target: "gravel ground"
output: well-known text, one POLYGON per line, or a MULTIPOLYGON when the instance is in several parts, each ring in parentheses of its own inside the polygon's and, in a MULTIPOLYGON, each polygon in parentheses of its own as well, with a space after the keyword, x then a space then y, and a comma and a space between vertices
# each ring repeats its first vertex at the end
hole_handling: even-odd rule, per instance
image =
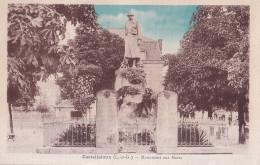
POLYGON ((15 137, 14 141, 12 140, 8 140, 7 145, 7 152, 16 153, 35 153, 37 148, 42 147, 43 139, 43 132, 42 123, 39 121, 35 120, 31 120, 23 121, 22 125, 20 120, 14 120, 14 129, 15 137))

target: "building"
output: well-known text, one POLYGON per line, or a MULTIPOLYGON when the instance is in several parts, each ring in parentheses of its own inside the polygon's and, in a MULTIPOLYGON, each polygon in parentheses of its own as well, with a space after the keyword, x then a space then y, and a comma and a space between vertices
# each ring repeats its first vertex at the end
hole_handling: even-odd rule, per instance
POLYGON ((96 116, 96 103, 94 103, 91 105, 91 109, 85 114, 82 113, 82 112, 75 109, 71 101, 69 100, 63 100, 61 103, 55 106, 54 105, 55 113, 55 118, 58 119, 68 120, 71 121, 75 121, 75 120, 84 122, 86 121, 87 123, 95 120, 96 116))
POLYGON ((55 111, 55 117, 57 118, 61 118, 67 120, 79 119, 83 116, 81 111, 79 111, 75 110, 75 109, 71 101, 69 100, 65 100, 63 101, 59 104, 55 106, 54 105, 55 111))

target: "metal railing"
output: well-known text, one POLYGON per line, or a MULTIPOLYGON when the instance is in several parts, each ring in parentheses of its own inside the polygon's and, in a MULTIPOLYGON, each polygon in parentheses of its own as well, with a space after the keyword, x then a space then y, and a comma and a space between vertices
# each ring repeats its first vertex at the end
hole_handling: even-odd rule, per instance
MULTIPOLYGON (((43 124, 43 135, 44 139, 43 146, 66 147, 96 147, 96 126, 95 122, 83 123, 70 123, 63 121, 65 122, 52 122, 43 124)), ((221 145, 228 145, 230 140, 228 136, 228 124, 221 122, 203 122, 180 121, 178 124, 178 147, 205 147, 221 145)), ((123 123, 119 123, 119 140, 119 152, 138 151, 136 150, 145 151, 156 152, 156 123, 133 123, 129 124, 123 123)))
POLYGON ((119 124, 119 152, 146 152, 144 151, 151 152, 155 152, 156 148, 156 143, 155 139, 156 135, 156 124, 129 124, 123 123, 125 124, 120 123, 122 124, 119 124))
POLYGON ((179 122, 178 125, 178 146, 181 147, 189 147, 208 146, 212 146, 212 142, 211 144, 210 139, 208 136, 208 132, 200 127, 198 122, 179 122))
POLYGON ((178 124, 178 146, 209 146, 224 145, 222 144, 227 145, 229 138, 228 135, 229 128, 228 127, 228 123, 223 122, 219 121, 204 121, 200 122, 196 121, 180 121, 178 124))
POLYGON ((96 145, 96 126, 95 122, 92 122, 88 124, 82 123, 76 123, 56 122, 58 123, 44 124, 45 128, 44 130, 48 129, 46 133, 44 135, 45 140, 44 141, 44 146, 63 147, 95 147, 96 145))

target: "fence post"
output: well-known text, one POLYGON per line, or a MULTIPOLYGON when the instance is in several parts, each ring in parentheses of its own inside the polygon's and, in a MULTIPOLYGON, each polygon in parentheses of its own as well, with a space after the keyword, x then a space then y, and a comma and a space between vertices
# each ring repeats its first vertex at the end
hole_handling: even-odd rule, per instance
POLYGON ((171 91, 164 91, 158 94, 157 121, 157 131, 156 129, 157 135, 157 140, 156 144, 157 148, 157 153, 172 153, 176 152, 178 141, 178 132, 177 101, 177 94, 171 91))
POLYGON ((96 111, 97 109, 96 116, 96 152, 99 153, 118 153, 118 122, 117 103, 116 94, 114 91, 110 90, 102 90, 97 93, 97 106, 96 111))

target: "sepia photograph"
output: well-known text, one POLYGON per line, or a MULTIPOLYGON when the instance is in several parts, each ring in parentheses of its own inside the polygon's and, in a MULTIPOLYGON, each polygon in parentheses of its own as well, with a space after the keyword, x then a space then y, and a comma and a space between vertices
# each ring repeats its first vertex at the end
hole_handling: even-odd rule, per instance
POLYGON ((98 164, 98 159, 134 161, 170 159, 175 163, 190 155, 247 155, 250 149, 252 123, 249 103, 251 102, 249 86, 251 75, 249 61, 251 62, 250 49, 250 23, 251 5, 168 5, 126 4, 56 3, 6 3, 7 26, 5 58, 7 64, 6 90, 0 92, 5 94, 7 107, 5 111, 7 118, 5 140, 7 154, 35 154, 39 156, 54 155, 76 155, 83 160, 91 160, 91 164, 98 164))

